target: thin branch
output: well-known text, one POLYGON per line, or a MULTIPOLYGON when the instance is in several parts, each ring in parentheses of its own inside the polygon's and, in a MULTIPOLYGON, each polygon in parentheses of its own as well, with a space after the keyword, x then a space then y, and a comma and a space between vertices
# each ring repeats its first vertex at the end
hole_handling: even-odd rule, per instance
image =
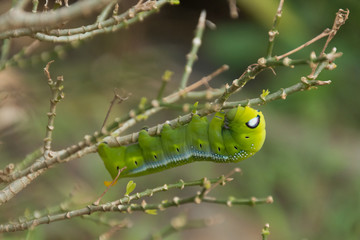
POLYGON ((8 37, 31 36, 42 41, 47 41, 55 43, 68 43, 73 41, 84 40, 95 36, 101 34, 107 33, 111 33, 127 27, 132 24, 142 21, 147 17, 159 11, 161 7, 170 2, 171 4, 171 0, 160 0, 149 6, 144 10, 144 8, 137 8, 134 10, 130 9, 126 12, 118 16, 112 16, 112 18, 86 26, 70 29, 63 29, 51 30, 45 33, 41 27, 36 27, 29 29, 19 29, 5 32, 0 34, 0 39, 8 37))
POLYGON ((0 32, 13 29, 20 28, 43 27, 48 27, 59 24, 59 22, 67 21, 81 16, 88 15, 101 9, 113 0, 88 0, 86 1, 80 1, 73 4, 67 8, 61 8, 57 10, 49 12, 37 13, 29 13, 17 8, 10 11, 0 16, 0 32))
POLYGON ((52 93, 52 97, 50 100, 50 110, 47 114, 48 118, 48 123, 46 128, 46 132, 44 140, 44 155, 45 161, 50 158, 53 157, 51 151, 52 135, 54 128, 54 122, 56 114, 56 107, 57 103, 61 101, 64 97, 63 87, 63 76, 56 77, 58 78, 54 82, 51 78, 49 70, 50 64, 54 62, 55 61, 50 61, 46 66, 44 69, 44 72, 48 80, 48 84, 52 93))
POLYGON ((116 93, 116 88, 114 91, 114 95, 113 99, 110 103, 110 105, 106 115, 103 123, 101 127, 101 132, 104 134, 106 134, 107 130, 106 132, 105 126, 111 111, 116 101, 118 101, 118 105, 119 104, 128 99, 129 96, 125 97, 121 97, 120 95, 116 93))
POLYGON ((126 166, 120 169, 118 169, 118 173, 117 175, 107 187, 106 189, 101 195, 93 204, 93 205, 97 205, 95 206, 99 205, 100 202, 103 197, 107 192, 110 188, 111 187, 117 182, 119 177, 120 177, 121 172, 125 170, 127 168, 126 166))
POLYGON ((39 159, 42 155, 43 157, 43 147, 41 147, 32 152, 27 155, 26 156, 23 161, 22 161, 15 166, 15 171, 19 171, 30 165, 32 163, 37 159, 39 159))
POLYGON ((212 79, 225 71, 226 71, 230 68, 229 67, 228 65, 223 65, 212 73, 202 78, 198 81, 189 86, 174 93, 164 98, 163 97, 163 102, 169 103, 175 101, 181 97, 184 96, 189 93, 201 86, 203 85, 207 85, 209 81, 213 80, 212 79))
MULTIPOLYGON (((90 215, 96 212, 113 212, 130 213, 134 211, 161 210, 171 207, 175 207, 189 203, 199 203, 203 202, 219 204, 230 206, 235 205, 246 205, 253 206, 257 204, 269 204, 273 202, 272 197, 258 199, 253 197, 249 199, 244 199, 230 198, 225 200, 209 197, 200 198, 198 194, 190 197, 181 199, 175 196, 172 201, 168 201, 155 204, 148 204, 143 200, 141 204, 130 203, 130 199, 138 199, 147 196, 151 196, 157 192, 166 191, 173 188, 183 188, 187 186, 203 186, 203 180, 197 180, 199 181, 188 182, 180 181, 179 183, 166 185, 152 189, 147 190, 118 200, 113 202, 106 203, 98 206, 92 205, 88 205, 87 207, 58 214, 49 215, 44 217, 33 219, 20 223, 11 223, 0 225, 0 232, 5 232, 22 231, 43 224, 48 224, 52 222, 69 219, 75 217, 86 215, 90 215), (126 205, 122 203, 126 201, 126 205)), ((217 182, 219 178, 208 180, 213 183, 217 182)), ((225 183, 226 182, 231 180, 224 179, 225 183)))
POLYGON ((279 60, 297 52, 310 45, 324 37, 329 36, 330 32, 330 30, 329 29, 325 29, 324 31, 312 39, 298 47, 284 54, 274 57, 278 60, 279 60))
POLYGON ((215 101, 213 105, 214 110, 217 111, 221 109, 223 105, 228 99, 231 95, 240 90, 247 84, 247 82, 253 79, 262 71, 266 68, 271 66, 263 64, 253 64, 249 66, 248 66, 247 70, 238 78, 234 80, 230 86, 227 83, 225 86, 225 90, 223 94, 218 98, 215 101))
POLYGON ((98 23, 103 21, 109 16, 112 9, 114 8, 115 4, 117 4, 117 0, 114 0, 108 4, 102 11, 97 18, 96 22, 98 23))
POLYGON ((23 177, 19 178, 12 182, 8 184, 5 188, 0 191, 0 205, 4 204, 10 200, 18 193, 22 190, 34 180, 43 172, 46 170, 42 169, 36 172, 28 174, 23 177))
MULTIPOLYGON (((320 54, 321 57, 324 54, 327 47, 330 42, 339 30, 342 25, 344 25, 349 16, 350 12, 347 8, 347 10, 339 9, 337 13, 331 30, 328 35, 328 37, 326 41, 320 54)), ((312 71, 310 75, 309 74, 309 78, 314 79, 318 76, 315 74, 318 64, 315 64, 312 69, 312 71)))
POLYGON ((269 40, 266 58, 270 58, 272 55, 274 44, 274 43, 276 36, 277 35, 279 34, 278 30, 278 26, 281 18, 282 16, 282 12, 284 1, 285 0, 280 0, 275 17, 274 17, 272 29, 270 30, 268 34, 269 36, 269 40))
POLYGON ((173 77, 173 72, 168 70, 166 70, 163 75, 162 78, 162 84, 160 88, 156 99, 159 101, 161 101, 162 98, 166 87, 168 83, 171 79, 172 75, 173 77))
POLYGON ((202 42, 202 38, 205 27, 206 14, 206 10, 203 10, 200 15, 197 27, 195 32, 195 36, 192 42, 192 48, 190 52, 187 56, 187 61, 180 85, 180 89, 184 89, 187 85, 188 80, 190 75, 192 71, 192 67, 194 63, 197 59, 197 53, 202 42))

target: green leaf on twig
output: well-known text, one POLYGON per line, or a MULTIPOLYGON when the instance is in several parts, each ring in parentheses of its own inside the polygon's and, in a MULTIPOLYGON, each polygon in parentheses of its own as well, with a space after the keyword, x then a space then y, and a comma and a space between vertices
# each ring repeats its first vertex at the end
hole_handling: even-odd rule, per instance
POLYGON ((267 101, 265 99, 265 97, 269 95, 270 91, 268 89, 266 90, 262 90, 262 95, 261 93, 260 97, 263 101, 267 101))
POLYGON ((146 213, 150 215, 157 215, 157 210, 155 209, 147 209, 149 210, 145 210, 145 214, 146 213))
POLYGON ((136 182, 135 184, 132 180, 130 180, 127 185, 126 187, 126 191, 125 196, 129 196, 130 193, 133 192, 136 186, 136 182))

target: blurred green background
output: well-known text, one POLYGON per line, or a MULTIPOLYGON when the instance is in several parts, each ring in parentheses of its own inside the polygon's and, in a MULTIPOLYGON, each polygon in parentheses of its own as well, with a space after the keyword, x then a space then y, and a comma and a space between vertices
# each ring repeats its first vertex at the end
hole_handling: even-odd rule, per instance
MULTIPOLYGON (((143 239, 170 223, 170 219, 184 211, 193 219, 220 215, 225 220, 222 224, 209 228, 183 232, 173 235, 167 239, 260 239, 261 229, 265 223, 270 223, 271 239, 360 239, 360 114, 359 79, 360 69, 357 65, 360 39, 360 3, 356 0, 285 1, 283 16, 279 28, 280 33, 275 44, 274 54, 279 55, 294 48, 310 39, 332 25, 335 14, 339 8, 350 8, 350 18, 330 44, 328 50, 334 47, 345 54, 336 61, 336 70, 323 72, 318 79, 334 81, 331 85, 289 96, 286 101, 280 100, 259 107, 265 115, 267 124, 267 138, 263 149, 252 158, 238 164, 218 165, 211 163, 198 163, 135 179, 139 191, 148 188, 177 181, 219 176, 239 165, 244 173, 232 183, 211 193, 219 198, 231 195, 238 197, 260 197, 273 196, 275 203, 252 208, 240 206, 229 207, 204 204, 171 209, 154 216, 138 213, 127 216, 113 212, 105 216, 117 219, 128 218, 135 223, 132 229, 119 230, 112 239, 143 239)), ((186 60, 185 56, 190 50, 194 30, 201 10, 207 9, 207 18, 216 24, 216 30, 206 30, 191 79, 191 83, 210 73, 223 64, 229 64, 230 70, 211 82, 211 86, 217 87, 230 82, 241 74, 246 67, 266 54, 268 34, 279 1, 239 0, 239 18, 235 20, 229 17, 228 3, 224 0, 200 1, 182 0, 180 6, 168 6, 145 21, 115 33, 99 36, 65 52, 63 57, 51 65, 51 73, 54 79, 58 75, 64 75, 66 98, 58 105, 53 144, 54 149, 61 149, 77 142, 86 134, 90 134, 100 128, 115 87, 133 95, 112 112, 111 119, 124 114, 137 105, 141 97, 154 98, 161 84, 162 73, 167 69, 175 72, 172 82, 168 85, 167 93, 174 91, 178 86, 186 60)), ((50 93, 42 70, 46 63, 40 62, 21 67, 13 67, 0 72, 0 89, 9 96, 0 104, 0 150, 1 168, 10 162, 19 162, 28 153, 41 146, 44 137, 50 93)), ((40 177, 10 202, 1 207, 1 224, 27 212, 60 204, 70 193, 74 195, 74 202, 80 206, 94 200, 104 189, 102 182, 110 178, 97 154, 92 154, 78 160, 57 166, 40 177)), ((39 226, 30 233, 30 239, 94 239, 109 228, 80 218, 70 220, 39 226)), ((294 69, 277 68, 275 77, 270 70, 263 72, 232 99, 244 99, 260 95, 263 88, 273 91, 295 84, 311 72, 308 66, 299 66, 294 69)), ((167 111, 157 115, 131 129, 136 131, 145 126, 152 126, 182 114, 175 111, 167 111)), ((105 200, 117 199, 124 194, 126 181, 124 180, 105 196, 105 200)), ((160 194, 147 202, 161 200, 176 195, 184 196, 195 192, 195 188, 182 192, 177 191, 160 194)), ((296 58, 307 57, 313 49, 319 54, 325 39, 292 56, 296 58)), ((15 53, 23 46, 29 43, 29 39, 14 39, 10 52, 15 53)), ((23 239, 28 233, 0 234, 3 239, 23 239)), ((42 50, 53 49, 53 44, 43 44, 42 50)), ((125 10, 129 3, 120 3, 120 9, 125 10)), ((0 5, 2 13, 6 8, 0 5)))

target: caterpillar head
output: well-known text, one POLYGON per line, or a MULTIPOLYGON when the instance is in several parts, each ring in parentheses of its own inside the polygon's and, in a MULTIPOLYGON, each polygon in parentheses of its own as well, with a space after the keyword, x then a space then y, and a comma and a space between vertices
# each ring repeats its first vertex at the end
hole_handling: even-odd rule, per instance
POLYGON ((238 108, 230 110, 226 115, 228 122, 228 126, 231 131, 232 135, 234 139, 239 145, 241 149, 251 152, 256 152, 260 150, 264 142, 266 134, 265 127, 265 120, 263 114, 259 111, 247 106, 243 107, 239 106, 238 108))

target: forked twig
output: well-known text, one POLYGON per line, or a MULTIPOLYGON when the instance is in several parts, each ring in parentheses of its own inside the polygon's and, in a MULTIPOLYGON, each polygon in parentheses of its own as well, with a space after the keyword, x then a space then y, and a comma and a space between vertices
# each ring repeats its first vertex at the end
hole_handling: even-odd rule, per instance
POLYGON ((106 193, 112 186, 116 184, 117 181, 120 176, 121 172, 125 170, 127 168, 126 166, 120 169, 118 169, 118 173, 117 175, 111 182, 107 187, 106 189, 100 196, 93 204, 93 205, 98 206, 101 200, 106 193))
POLYGON ((116 89, 114 89, 114 96, 111 102, 110 101, 110 105, 105 117, 105 118, 101 127, 101 133, 106 134, 106 131, 105 126, 111 111, 116 101, 118 100, 118 105, 129 98, 129 95, 125 97, 121 97, 116 91, 116 89))

